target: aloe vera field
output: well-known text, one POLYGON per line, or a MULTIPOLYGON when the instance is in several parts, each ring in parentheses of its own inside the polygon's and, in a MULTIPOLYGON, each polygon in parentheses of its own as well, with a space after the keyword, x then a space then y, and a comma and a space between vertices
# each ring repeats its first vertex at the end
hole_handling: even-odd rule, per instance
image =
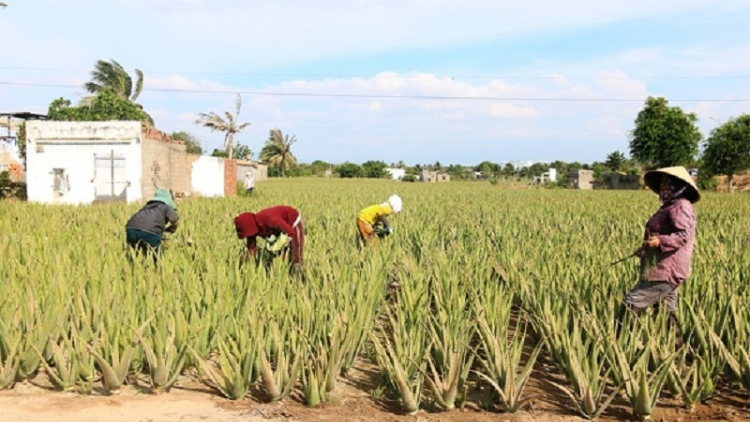
POLYGON ((131 256, 124 244, 124 223, 142 204, 113 204, 73 207, 0 201, 0 397, 23 398, 19 392, 37 388, 71 401, 83 397, 116 398, 135 389, 147 397, 166 397, 191 389, 236 409, 291 409, 287 420, 328 420, 325 415, 353 415, 352 399, 375 420, 553 420, 599 419, 740 420, 750 419, 750 288, 750 195, 705 193, 696 205, 698 224, 692 274, 679 293, 683 347, 677 347, 664 313, 656 311, 625 323, 625 329, 616 330, 615 315, 624 295, 638 280, 637 258, 611 265, 640 246, 644 224, 660 204, 651 191, 591 191, 511 188, 484 182, 400 183, 382 180, 290 179, 262 182, 252 197, 179 200, 180 229, 167 240, 159 263, 131 256), (291 205, 300 210, 306 231, 303 277, 290 276, 287 263, 277 258, 270 266, 239 264, 243 244, 236 236, 232 220, 238 214, 279 204, 291 205), (358 209, 383 201, 395 192, 404 199, 404 211, 390 219, 395 231, 376 248, 358 248, 355 219, 358 209))

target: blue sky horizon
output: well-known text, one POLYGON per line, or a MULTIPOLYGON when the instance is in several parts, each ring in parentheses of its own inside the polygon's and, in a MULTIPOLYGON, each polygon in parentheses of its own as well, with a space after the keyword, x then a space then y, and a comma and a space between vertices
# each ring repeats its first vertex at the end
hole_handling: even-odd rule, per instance
POLYGON ((201 139, 205 151, 222 147, 223 136, 194 124, 198 112, 233 112, 237 92, 244 101, 238 121, 252 123, 235 138, 258 154, 272 128, 299 139, 292 150, 300 162, 319 160, 335 163, 372 161, 474 165, 484 161, 602 161, 616 149, 629 156, 629 130, 648 96, 664 96, 671 105, 696 114, 704 138, 716 125, 750 111, 750 4, 744 0, 666 0, 656 4, 643 0, 624 2, 528 0, 450 2, 442 0, 317 1, 165 0, 70 0, 66 2, 7 0, 8 7, 0 10, 0 34, 5 50, 0 62, 0 112, 28 111, 45 114, 49 103, 60 96, 77 103, 86 93, 83 87, 97 60, 117 60, 132 76, 136 67, 145 73, 144 91, 137 100, 154 119, 157 128, 165 132, 186 131, 201 139))

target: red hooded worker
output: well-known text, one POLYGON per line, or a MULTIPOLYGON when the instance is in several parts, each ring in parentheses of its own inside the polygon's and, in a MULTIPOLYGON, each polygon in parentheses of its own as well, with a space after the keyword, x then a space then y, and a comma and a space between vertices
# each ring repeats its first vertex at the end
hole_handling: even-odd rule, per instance
POLYGON ((300 212, 291 206, 280 205, 268 208, 255 213, 246 212, 235 217, 234 221, 238 239, 247 238, 247 249, 255 258, 256 254, 256 237, 259 236, 265 239, 283 234, 291 238, 291 252, 290 259, 296 269, 300 269, 303 262, 304 230, 300 212))

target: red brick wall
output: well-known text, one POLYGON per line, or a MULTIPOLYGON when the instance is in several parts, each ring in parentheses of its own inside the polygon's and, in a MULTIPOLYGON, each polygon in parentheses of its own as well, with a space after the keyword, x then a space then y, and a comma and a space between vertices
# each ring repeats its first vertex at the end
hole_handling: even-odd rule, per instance
POLYGON ((224 191, 225 197, 229 197, 236 196, 236 186, 237 182, 236 169, 236 163, 234 160, 226 159, 224 161, 224 191))

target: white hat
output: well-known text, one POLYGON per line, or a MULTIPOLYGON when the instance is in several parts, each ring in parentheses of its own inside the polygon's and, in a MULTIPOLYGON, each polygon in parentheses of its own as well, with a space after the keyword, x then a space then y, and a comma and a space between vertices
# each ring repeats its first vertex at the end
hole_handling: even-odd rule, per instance
POLYGON ((389 200, 387 201, 394 213, 399 213, 402 209, 402 199, 397 195, 393 195, 387 199, 389 200))

